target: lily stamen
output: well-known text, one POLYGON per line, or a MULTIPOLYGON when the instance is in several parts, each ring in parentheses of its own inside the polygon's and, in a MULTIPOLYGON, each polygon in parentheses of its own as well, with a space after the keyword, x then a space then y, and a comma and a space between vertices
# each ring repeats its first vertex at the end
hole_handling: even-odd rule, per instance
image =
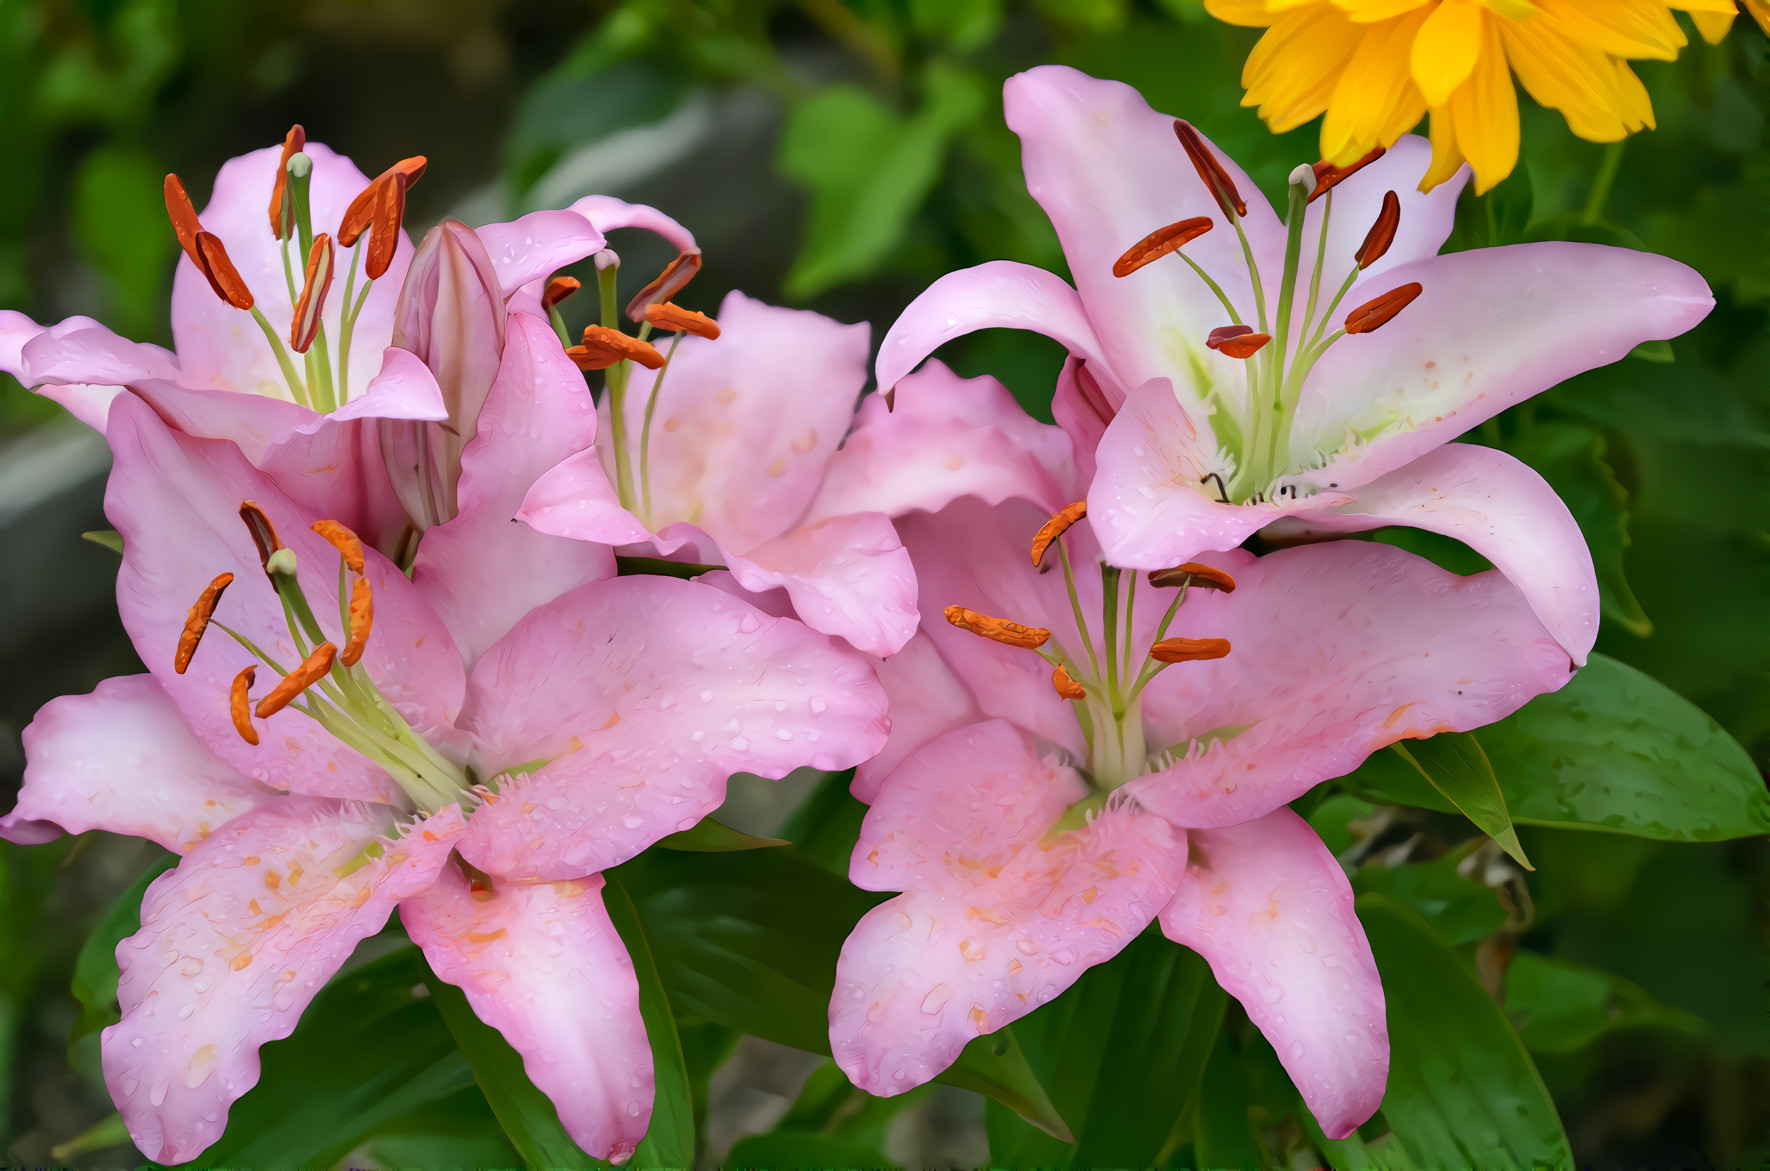
POLYGON ((544 308, 551 309, 580 290, 583 283, 575 277, 562 276, 550 279, 543 293, 542 302, 544 308))
POLYGON ((255 679, 256 665, 248 665, 235 676, 230 689, 230 711, 233 724, 243 740, 250 745, 257 746, 260 741, 258 733, 252 723, 249 705, 249 693, 255 679))
POLYGON ((695 277, 702 265, 702 254, 698 250, 681 253, 668 264, 660 274, 640 290, 628 304, 626 314, 635 324, 646 321, 646 310, 651 304, 669 301, 695 277))
POLYGON ((209 283, 216 296, 236 309, 249 310, 255 306, 254 298, 232 262, 219 238, 203 230, 190 199, 177 175, 168 173, 164 181, 164 195, 167 212, 181 247, 209 283))
POLYGON ((586 371, 607 369, 630 359, 649 369, 660 369, 665 363, 665 357, 649 343, 612 328, 600 325, 589 325, 583 332, 581 345, 570 347, 566 353, 579 368, 586 371))
POLYGON ((1419 282, 1410 282, 1379 296, 1352 311, 1345 320, 1344 331, 1349 335, 1362 334, 1372 332, 1388 323, 1422 293, 1423 287, 1419 282))
POLYGON ((332 282, 334 270, 334 247, 330 237, 323 233, 314 238, 306 264, 303 289, 294 308, 291 327, 291 348, 296 352, 305 354, 312 345, 320 329, 326 296, 332 282))
POLYGON ((1337 167, 1325 160, 1313 164, 1315 182, 1313 190, 1307 199, 1312 202, 1358 171, 1381 158, 1385 152, 1385 148, 1379 146, 1346 167, 1337 167))
POLYGON ((255 713, 258 718, 264 719, 280 711, 309 687, 327 675, 337 654, 336 648, 331 642, 323 642, 299 665, 279 682, 256 706, 255 713))
POLYGON ((1178 566, 1149 572, 1146 577, 1151 585, 1159 588, 1178 587, 1195 587, 1216 590, 1227 593, 1233 592, 1236 586, 1233 578, 1226 572, 1211 566, 1189 562, 1178 566))
POLYGON ((1129 249, 1114 263, 1113 272, 1116 277, 1125 277, 1146 265, 1180 248, 1211 230, 1215 224, 1209 217, 1193 217, 1161 228, 1147 236, 1129 249))
POLYGON ((1225 215, 1238 219, 1247 215, 1247 205, 1240 195, 1232 179, 1195 129, 1187 122, 1177 119, 1174 124, 1174 131, 1201 178, 1212 192, 1225 215))
POLYGON ((1273 340, 1270 334, 1258 332, 1246 324, 1217 327, 1208 336, 1206 342, 1208 348, 1224 353, 1228 357, 1245 360, 1252 357, 1273 340))
POLYGON ((224 572, 213 579, 189 610, 186 621, 178 642, 174 662, 175 672, 181 675, 185 673, 210 622, 217 604, 226 588, 234 579, 232 572, 224 572))
POLYGON ((1048 629, 1033 627, 986 615, 958 605, 948 605, 944 612, 947 621, 954 626, 1007 645, 1036 650, 1044 646, 1052 637, 1048 629))
POLYGON ((1231 645, 1227 640, 1219 638, 1197 638, 1174 637, 1160 640, 1150 648, 1149 657, 1159 663, 1168 664, 1190 661, 1207 660, 1223 658, 1230 653, 1231 645))
POLYGON ((288 178, 287 169, 291 157, 305 148, 305 129, 299 124, 294 124, 287 133, 282 148, 268 211, 269 219, 273 236, 280 241, 288 239, 294 230, 292 210, 285 198, 288 178))
POLYGON ((1031 559, 1034 566, 1042 569, 1043 557, 1052 543, 1062 536, 1073 525, 1087 515, 1087 505, 1085 500, 1072 503, 1053 515, 1037 532, 1031 546, 1031 559))
POLYGON ((1359 270, 1366 269, 1386 254, 1396 238, 1400 220, 1400 205, 1396 193, 1392 190, 1385 193, 1381 211, 1355 256, 1359 270))
POLYGON ((720 335, 720 329, 714 320, 699 312, 684 309, 668 301, 651 303, 645 309, 644 320, 659 329, 675 332, 685 332, 710 340, 716 340, 720 335))
POLYGON ((1087 696, 1086 688, 1072 679, 1065 667, 1060 664, 1053 670, 1052 681, 1056 693, 1062 698, 1068 700, 1085 700, 1087 696))
POLYGON ((362 656, 371 630, 373 614, 373 603, 371 587, 366 577, 358 577, 352 584, 348 613, 348 635, 346 644, 338 659, 345 667, 354 666, 362 656))

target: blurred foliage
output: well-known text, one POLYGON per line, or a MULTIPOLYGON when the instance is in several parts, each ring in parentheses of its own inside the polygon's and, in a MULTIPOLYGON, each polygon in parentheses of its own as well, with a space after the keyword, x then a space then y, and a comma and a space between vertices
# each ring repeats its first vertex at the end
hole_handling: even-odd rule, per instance
MULTIPOLYGON (((1295 802, 1348 869, 1385 982, 1395 1054, 1389 1093, 1376 1119, 1338 1143, 1318 1132, 1272 1050, 1196 957, 1151 931, 1013 1028, 976 1041, 944 1080, 987 1094, 991 1162, 1003 1166, 1752 1165, 1770 1157, 1770 848, 1762 766, 1770 751, 1770 304, 1770 69, 1763 37, 1744 25, 1721 47, 1694 43, 1676 63, 1642 63, 1660 128, 1608 148, 1574 139, 1556 114, 1524 110, 1524 165, 1486 197, 1465 196, 1451 248, 1570 238, 1654 249, 1701 269, 1721 303, 1697 331, 1578 378, 1494 420, 1471 437, 1530 462, 1569 503, 1593 550, 1603 596, 1602 654, 1566 689, 1471 737, 1412 743, 1295 802)), ((598 4, 582 38, 557 34, 500 121, 504 193, 517 208, 558 192, 585 160, 616 142, 692 143, 710 108, 754 98, 769 112, 772 167, 799 194, 792 254, 752 290, 831 310, 865 305, 878 331, 919 287, 949 269, 1005 257, 1064 271, 1053 232, 1021 183, 1017 142, 1001 123, 1000 82, 1025 66, 1053 60, 1136 85, 1155 107, 1191 118, 1274 196, 1293 165, 1313 158, 1314 126, 1274 137, 1239 102, 1238 71, 1253 36, 1206 19, 1197 0, 625 0, 598 4)), ((402 51, 421 68, 482 69, 483 5, 446 5, 412 20, 401 3, 320 4, 250 17, 212 0, 0 0, 0 307, 91 312, 130 335, 161 341, 172 240, 160 221, 158 177, 168 167, 232 153, 234 141, 193 152, 184 91, 226 101, 279 70, 310 98, 329 74, 287 65, 289 22, 373 30, 380 61, 402 51)), ((841 880, 863 810, 833 775, 797 811, 773 848, 708 827, 611 875, 610 910, 637 959, 663 1089, 640 1166, 707 1158, 709 1081, 745 1033, 827 1056, 825 1014, 837 948, 875 898, 841 880)), ((393 929, 364 947, 286 1039, 265 1048, 265 1074, 204 1164, 587 1166, 509 1048, 393 929)), ((86 1157, 119 1138, 101 1103, 92 1031, 115 1014, 112 943, 132 929, 136 899, 67 901, 82 843, 0 852, 0 1086, 6 1146, 40 1125, 44 1069, 88 1112, 56 1157, 86 1157)), ((874 1100, 824 1060, 777 1123, 732 1148, 729 1166, 887 1166, 892 1124, 931 1092, 874 1100)), ((961 373, 995 373, 1044 418, 1061 352, 1041 339, 989 331, 947 347, 961 373)), ((1468 550, 1410 532, 1375 533, 1465 573, 1483 566, 1468 550)), ((0 389, 0 428, 49 413, 15 389, 0 389)))

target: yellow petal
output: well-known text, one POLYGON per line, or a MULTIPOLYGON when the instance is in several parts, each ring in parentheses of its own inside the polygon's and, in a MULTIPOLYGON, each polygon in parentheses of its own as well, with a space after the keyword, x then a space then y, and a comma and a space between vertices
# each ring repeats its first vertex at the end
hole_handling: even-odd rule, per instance
POLYGON ((1405 14, 1427 3, 1437 3, 1437 0, 1334 0, 1335 5, 1345 12, 1355 21, 1362 23, 1373 23, 1405 14))
POLYGON ((1651 107, 1637 78, 1617 60, 1554 35, 1545 22, 1501 22, 1497 23, 1511 64, 1520 81, 1540 105, 1559 110, 1575 134, 1590 141, 1614 142, 1652 122, 1651 107))
POLYGON ((1362 38, 1363 30, 1327 4, 1282 16, 1257 43, 1244 68, 1242 81, 1247 92, 1242 104, 1255 106, 1274 133, 1282 133, 1308 122, 1326 110, 1334 85, 1362 38))
POLYGON ((1247 27, 1266 27, 1273 23, 1274 18, 1264 0, 1205 0, 1205 9, 1213 17, 1222 22, 1247 27))
POLYGON ((1436 107, 1445 104, 1451 93, 1466 81, 1474 69, 1482 42, 1483 9, 1473 0, 1445 0, 1426 19, 1413 43, 1411 53, 1411 73, 1429 106, 1436 107))
POLYGON ((1719 13, 1703 11, 1692 12, 1691 17, 1702 37, 1710 44, 1719 44, 1725 37, 1730 29, 1737 12, 1736 8, 1733 12, 1719 13))
POLYGON ((1516 20, 1529 20, 1540 11, 1540 5, 1530 0, 1482 0, 1482 3, 1497 15, 1516 20))
POLYGON ((1428 192, 1452 178, 1467 161, 1457 147, 1453 117, 1447 107, 1432 110, 1429 134, 1433 152, 1431 164, 1421 182, 1419 190, 1428 192))
POLYGON ((1480 59, 1469 80, 1451 98, 1448 105, 1454 116, 1457 145, 1475 171, 1477 194, 1484 193, 1508 176, 1517 163, 1520 141, 1519 115, 1516 96, 1499 32, 1500 21, 1486 21, 1484 25, 1480 59))
POLYGON ((1740 0, 1746 12, 1751 15, 1765 33, 1770 36, 1770 5, 1763 0, 1740 0))
POLYGON ((1546 8, 1538 19, 1547 23, 1554 32, 1584 46, 1616 57, 1673 60, 1688 41, 1662 0, 1561 0, 1551 8, 1546 8))
POLYGON ((1416 124, 1426 111, 1425 102, 1411 76, 1410 59, 1412 42, 1431 10, 1423 7, 1389 21, 1367 26, 1363 39, 1336 83, 1321 131, 1323 159, 1344 166, 1379 145, 1392 145, 1394 139, 1383 137, 1399 124, 1395 136, 1416 124))

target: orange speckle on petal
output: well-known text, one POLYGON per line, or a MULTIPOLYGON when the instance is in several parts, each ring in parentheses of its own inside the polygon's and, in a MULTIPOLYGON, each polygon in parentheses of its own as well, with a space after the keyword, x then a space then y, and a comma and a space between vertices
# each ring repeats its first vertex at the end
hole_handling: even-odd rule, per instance
POLYGON ((242 970, 252 963, 252 956, 248 953, 242 953, 231 962, 231 968, 236 971, 242 970))
POLYGON ((506 935, 506 929, 500 928, 495 931, 488 933, 467 932, 466 938, 470 943, 479 944, 489 943, 502 938, 506 935))

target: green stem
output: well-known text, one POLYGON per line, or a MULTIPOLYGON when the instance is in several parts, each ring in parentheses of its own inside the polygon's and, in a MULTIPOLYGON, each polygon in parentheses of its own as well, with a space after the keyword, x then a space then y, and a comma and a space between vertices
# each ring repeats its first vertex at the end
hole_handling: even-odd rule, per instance
POLYGON ((342 398, 347 402, 350 398, 348 375, 351 341, 355 317, 346 317, 346 311, 351 307, 358 264, 362 250, 353 248, 341 305, 341 327, 338 381, 337 385, 342 398))
POLYGON ((652 492, 649 471, 649 440, 654 412, 664 380, 670 369, 675 352, 684 335, 678 332, 673 340, 666 355, 664 367, 655 374, 645 405, 642 425, 639 477, 644 524, 651 529, 652 492))
POLYGON ((1118 692, 1119 664, 1120 655, 1118 645, 1118 590, 1120 573, 1119 568, 1101 563, 1101 573, 1103 596, 1104 653, 1107 674, 1106 687, 1116 723, 1122 716, 1124 711, 1118 692))
POLYGON ((1277 335, 1274 340, 1275 354, 1269 369, 1272 417, 1268 430, 1271 444, 1264 453, 1264 466, 1260 481, 1266 484, 1283 471, 1288 461, 1288 452, 1280 452, 1280 436, 1288 433, 1285 387, 1286 358, 1289 352, 1290 328, 1296 281, 1300 265, 1302 237, 1306 219, 1307 191, 1301 183, 1293 181, 1288 186, 1287 240, 1277 316, 1277 335))
POLYGON ((1589 226, 1598 225, 1602 220, 1605 207, 1619 170, 1626 140, 1620 140, 1607 145, 1580 216, 1581 222, 1589 226))
POLYGON ((1098 679, 1100 673, 1099 663, 1091 638, 1085 616, 1080 605, 1071 564, 1069 559, 1065 543, 1060 536, 1056 542, 1064 575, 1067 592, 1078 627, 1078 633, 1087 651, 1091 667, 1091 674, 1098 679))
POLYGON ((312 407, 306 387, 296 370, 289 354, 281 339, 259 309, 255 305, 250 311, 269 343, 294 398, 300 405, 312 407))
MULTIPOLYGON (((611 445, 614 449, 617 494, 621 505, 630 511, 636 511, 638 506, 634 490, 624 405, 631 364, 624 360, 607 368, 604 374, 610 409, 611 431, 611 445)), ((601 305, 601 322, 606 328, 617 329, 619 320, 616 299, 616 281, 619 267, 613 265, 597 273, 601 305)))
POLYGON ((1200 266, 1182 251, 1178 254, 1213 292, 1226 310, 1233 324, 1240 325, 1244 323, 1235 306, 1217 282, 1200 266))

